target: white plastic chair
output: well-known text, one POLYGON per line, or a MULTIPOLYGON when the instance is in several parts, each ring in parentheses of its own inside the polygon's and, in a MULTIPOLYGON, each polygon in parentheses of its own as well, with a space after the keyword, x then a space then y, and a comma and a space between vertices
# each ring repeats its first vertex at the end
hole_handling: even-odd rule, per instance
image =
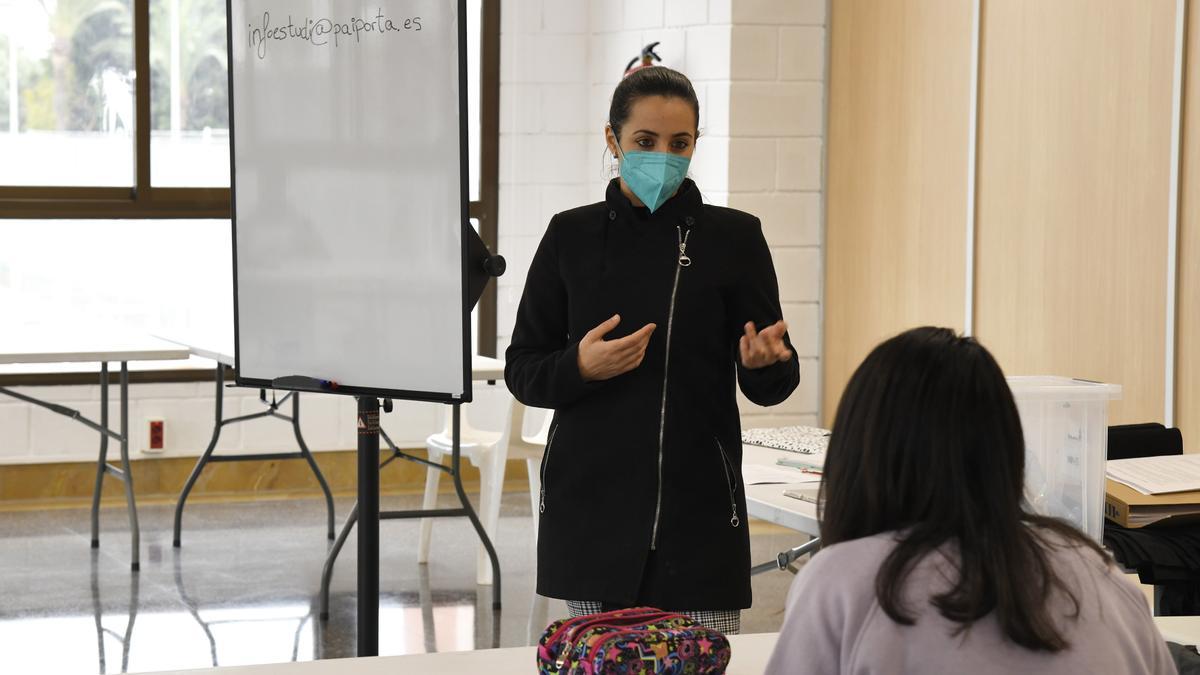
MULTIPOLYGON (((535 552, 536 565, 536 544, 539 526, 541 477, 539 471, 553 417, 553 411, 541 409, 526 409, 514 414, 513 427, 524 430, 519 438, 511 438, 509 446, 509 457, 516 459, 522 458, 526 459, 532 518, 532 541, 535 552), (533 433, 523 433, 531 428, 533 433)), ((535 592, 532 597, 527 632, 531 645, 538 640, 547 622, 547 599, 535 592)))
POLYGON ((518 413, 514 410, 513 427, 522 430, 521 436, 510 439, 508 455, 510 459, 526 459, 533 528, 533 541, 535 545, 539 526, 540 504, 540 465, 544 454, 553 414, 550 410, 526 408, 522 405, 522 410, 518 413), (533 429, 533 433, 524 433, 528 429, 533 429))
MULTIPOLYGON (((540 486, 539 468, 552 415, 546 413, 537 431, 527 437, 523 432, 526 426, 526 407, 508 395, 503 429, 499 431, 478 430, 468 423, 466 413, 468 406, 463 406, 460 421, 460 454, 480 470, 481 484, 478 514, 485 530, 495 545, 506 463, 509 458, 525 459, 528 467, 530 496, 533 513, 533 534, 536 543, 540 486)), ((430 461, 440 463, 444 457, 452 454, 452 440, 449 415, 443 410, 443 430, 426 438, 426 446, 430 461)), ((435 508, 442 471, 428 467, 423 504, 423 509, 435 508)), ((421 522, 417 559, 419 563, 428 563, 433 519, 425 518, 421 522)), ((480 542, 477 554, 477 584, 488 585, 492 584, 492 569, 486 550, 480 542)))

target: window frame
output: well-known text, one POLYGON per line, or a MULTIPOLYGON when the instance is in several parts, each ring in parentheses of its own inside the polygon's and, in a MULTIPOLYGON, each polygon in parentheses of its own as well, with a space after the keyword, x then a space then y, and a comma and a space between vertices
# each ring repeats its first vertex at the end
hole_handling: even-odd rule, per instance
MULTIPOLYGON (((132 0, 135 89, 134 136, 135 174, 133 187, 49 186, 0 186, 0 219, 231 219, 231 190, 227 188, 197 187, 156 187, 151 184, 150 0, 132 0)), ((496 252, 498 237, 500 59, 500 0, 481 0, 480 35, 480 176, 478 200, 469 202, 469 217, 478 220, 480 234, 490 251, 496 252)), ((496 356, 496 286, 495 282, 489 284, 478 306, 477 330, 479 350, 485 356, 496 356)), ((210 379, 211 370, 154 371, 162 376, 152 381, 178 381, 182 373, 194 373, 196 379, 210 379)), ((21 376, 22 382, 34 384, 67 383, 59 376, 21 376)))

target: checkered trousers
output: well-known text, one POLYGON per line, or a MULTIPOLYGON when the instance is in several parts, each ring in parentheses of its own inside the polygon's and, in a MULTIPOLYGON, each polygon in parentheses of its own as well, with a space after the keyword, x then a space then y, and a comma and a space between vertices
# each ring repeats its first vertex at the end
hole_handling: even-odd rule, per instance
MULTIPOLYGON (((741 613, 737 610, 701 610, 697 611, 677 611, 709 629, 718 631, 726 635, 735 635, 740 633, 740 625, 741 613)), ((568 600, 567 604, 570 617, 574 618, 604 611, 603 603, 596 601, 574 601, 568 600)))

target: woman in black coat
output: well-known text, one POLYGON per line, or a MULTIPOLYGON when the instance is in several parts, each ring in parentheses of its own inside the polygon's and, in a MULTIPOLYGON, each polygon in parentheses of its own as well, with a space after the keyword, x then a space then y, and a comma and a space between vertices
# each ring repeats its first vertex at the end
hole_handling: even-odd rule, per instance
POLYGON ((650 67, 629 74, 615 90, 606 135, 610 151, 621 160, 621 177, 609 183, 605 201, 560 213, 552 219, 530 267, 506 358, 506 383, 520 402, 556 411, 542 464, 537 593, 567 600, 573 615, 623 607, 647 605, 691 614, 711 627, 737 632, 741 609, 751 606, 749 542, 741 467, 742 454, 735 377, 748 399, 762 406, 782 403, 798 385, 799 372, 782 317, 774 268, 758 219, 743 212, 704 204, 695 183, 683 178, 698 135, 698 100, 688 79, 666 67, 650 67))

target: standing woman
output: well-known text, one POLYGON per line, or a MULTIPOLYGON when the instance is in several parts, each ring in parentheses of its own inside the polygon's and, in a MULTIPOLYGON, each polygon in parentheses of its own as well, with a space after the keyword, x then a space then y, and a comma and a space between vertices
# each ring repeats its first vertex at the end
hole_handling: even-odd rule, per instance
POLYGON ((775 272, 759 220, 743 212, 704 204, 698 187, 685 176, 698 138, 699 106, 689 79, 666 67, 644 67, 630 73, 615 89, 605 132, 608 149, 620 163, 620 178, 610 181, 604 201, 561 213, 552 218, 530 267, 506 359, 506 383, 520 402, 556 411, 542 464, 537 593, 567 600, 572 616, 644 604, 687 614, 712 628, 737 633, 741 609, 751 606, 749 542, 741 468, 741 437, 734 376, 747 398, 761 406, 782 403, 798 385, 799 369, 782 318, 775 272))

